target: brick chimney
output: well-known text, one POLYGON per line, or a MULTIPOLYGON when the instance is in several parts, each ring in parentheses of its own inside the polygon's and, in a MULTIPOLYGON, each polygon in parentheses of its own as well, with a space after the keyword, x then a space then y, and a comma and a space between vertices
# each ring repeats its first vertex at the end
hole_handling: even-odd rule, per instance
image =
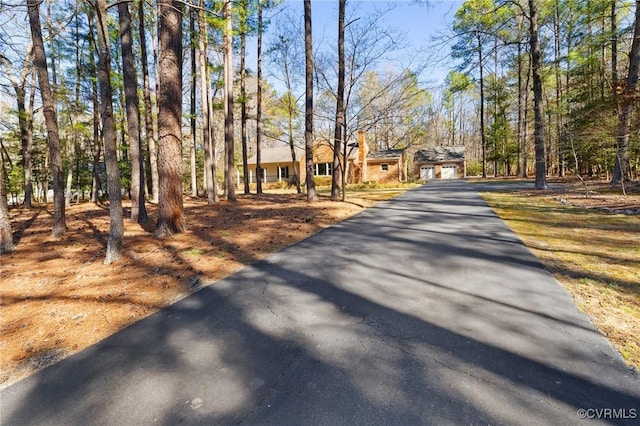
POLYGON ((358 130, 358 164, 361 170, 361 182, 367 182, 368 178, 367 155, 368 155, 369 149, 366 139, 366 130, 358 130))

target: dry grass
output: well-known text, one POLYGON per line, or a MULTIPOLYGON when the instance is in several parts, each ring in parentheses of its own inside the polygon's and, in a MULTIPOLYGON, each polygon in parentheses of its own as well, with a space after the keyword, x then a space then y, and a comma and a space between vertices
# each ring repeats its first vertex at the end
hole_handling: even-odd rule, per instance
MULTIPOLYGON (((618 349, 628 363, 640 368, 640 345, 638 338, 640 331, 640 215, 613 214, 593 209, 593 202, 589 209, 583 207, 590 202, 585 200, 564 204, 558 200, 580 200, 580 196, 571 190, 561 196, 556 193, 543 192, 535 193, 485 193, 484 197, 491 206, 521 238, 546 267, 571 294, 579 307, 591 317, 594 323, 618 349)), ((623 207, 635 208, 640 202, 640 195, 634 194, 624 198, 623 207)), ((609 205, 619 208, 621 203, 619 195, 611 193, 609 205)), ((596 201, 597 207, 607 206, 606 195, 601 195, 596 201)))

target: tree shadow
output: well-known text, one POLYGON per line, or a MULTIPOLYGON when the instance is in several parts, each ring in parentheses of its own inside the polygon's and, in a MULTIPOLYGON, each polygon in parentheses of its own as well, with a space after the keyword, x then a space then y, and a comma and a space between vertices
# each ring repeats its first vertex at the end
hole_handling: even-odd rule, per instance
MULTIPOLYGON (((628 410, 640 406, 639 382, 612 350, 523 246, 478 240, 470 246, 466 237, 423 240, 415 231, 375 226, 387 220, 382 209, 356 217, 278 253, 200 291, 109 338, 1 392, 5 424, 84 424, 88 419, 97 424, 416 424, 578 424, 578 408, 628 410)), ((418 226, 421 217, 407 211, 404 220, 418 226)), ((488 225, 487 234, 501 233, 503 225, 488 225)), ((634 419, 608 419, 613 424, 633 424, 634 419)), ((452 218, 437 225, 449 226, 461 219, 452 218)))

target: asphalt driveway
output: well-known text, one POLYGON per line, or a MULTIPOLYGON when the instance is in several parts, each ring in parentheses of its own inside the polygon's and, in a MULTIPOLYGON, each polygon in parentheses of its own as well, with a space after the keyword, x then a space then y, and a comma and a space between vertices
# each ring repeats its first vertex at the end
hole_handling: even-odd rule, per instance
POLYGON ((576 308, 570 298, 507 226, 491 211, 470 183, 456 181, 429 184, 383 203, 210 286, 135 325, 1 392, 0 399, 2 425, 146 425, 205 424, 343 425, 580 424, 638 424, 640 420, 640 381, 609 343, 576 308))

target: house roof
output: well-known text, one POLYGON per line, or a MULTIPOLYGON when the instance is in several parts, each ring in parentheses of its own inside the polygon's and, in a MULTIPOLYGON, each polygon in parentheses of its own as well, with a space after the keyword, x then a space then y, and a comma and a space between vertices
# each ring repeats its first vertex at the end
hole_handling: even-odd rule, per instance
POLYGON ((369 152, 367 156, 367 160, 375 160, 396 159, 403 156, 404 150, 402 149, 393 149, 391 150, 379 151, 375 151, 369 152))
MULTIPOLYGON (((261 150, 261 164, 274 163, 290 163, 292 160, 290 147, 286 145, 277 147, 263 148, 261 150)), ((299 160, 304 157, 305 152, 303 148, 295 147, 296 159, 299 160)), ((248 164, 257 164, 257 159, 255 154, 247 160, 248 164)))
MULTIPOLYGON (((291 163, 291 154, 290 147, 287 145, 282 146, 265 148, 261 150, 261 164, 276 163, 291 163)), ((377 151, 368 152, 367 160, 386 160, 399 158, 403 155, 404 151, 403 149, 391 149, 393 150, 377 151)), ((298 160, 302 160, 305 154, 305 150, 295 146, 296 158, 298 160)), ((247 160, 248 164, 257 164, 256 156, 255 154, 247 160)), ((351 158, 355 158, 357 154, 357 150, 354 149, 349 152, 351 158)))
POLYGON ((417 150, 414 156, 414 164, 420 163, 437 162, 444 162, 448 161, 457 162, 465 160, 465 146, 437 146, 418 150, 417 150))

